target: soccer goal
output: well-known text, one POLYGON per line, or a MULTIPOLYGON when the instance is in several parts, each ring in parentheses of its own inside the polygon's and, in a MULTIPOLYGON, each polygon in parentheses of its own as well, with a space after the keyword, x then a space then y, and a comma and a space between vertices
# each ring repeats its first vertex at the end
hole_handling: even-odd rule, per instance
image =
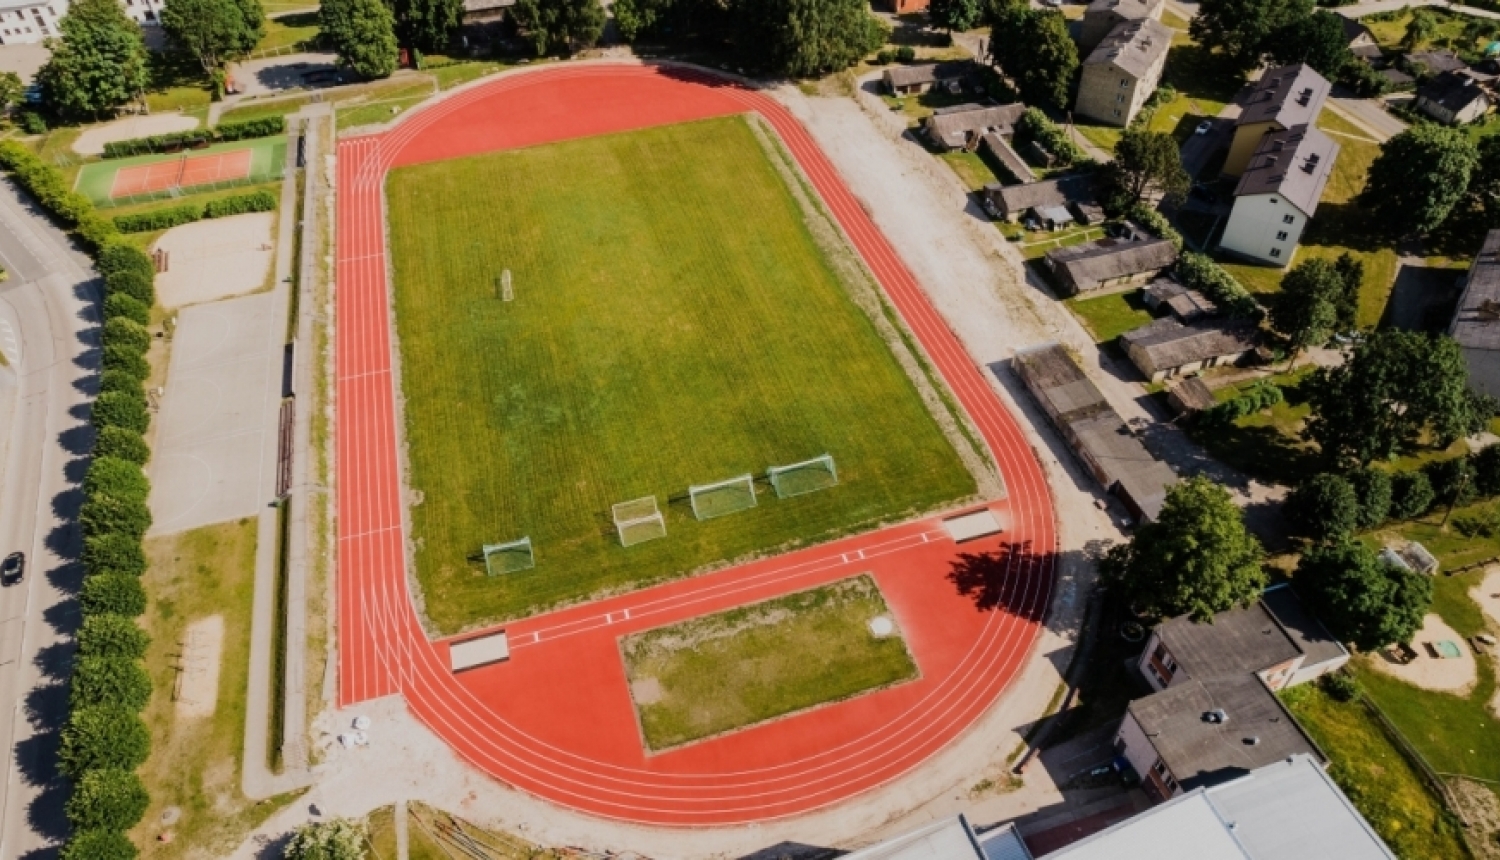
POLYGON ((482 546, 487 575, 496 576, 531 569, 536 565, 531 539, 527 536, 515 541, 482 546))
POLYGON ((737 477, 704 485, 689 486, 689 495, 695 517, 700 521, 737 512, 751 508, 757 505, 753 476, 748 473, 737 477))
POLYGON ((835 462, 831 455, 826 455, 783 466, 768 467, 767 476, 776 493, 778 498, 786 498, 825 489, 839 484, 835 462))
POLYGON ((628 547, 651 540, 665 537, 667 533, 663 516, 659 510, 655 496, 650 496, 612 505, 612 514, 622 546, 628 547))

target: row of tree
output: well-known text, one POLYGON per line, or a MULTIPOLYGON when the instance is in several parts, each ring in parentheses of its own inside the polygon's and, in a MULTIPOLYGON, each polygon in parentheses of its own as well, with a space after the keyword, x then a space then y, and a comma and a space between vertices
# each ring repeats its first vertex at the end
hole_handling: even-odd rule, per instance
POLYGON ((85 577, 79 597, 82 616, 71 680, 70 711, 59 750, 59 768, 74 786, 65 810, 74 836, 60 855, 65 860, 130 860, 137 851, 124 833, 141 821, 150 799, 135 771, 149 754, 150 732, 139 715, 152 695, 150 678, 142 664, 150 640, 136 622, 147 606, 140 578, 147 568, 141 541, 152 520, 147 503, 149 484, 143 469, 150 453, 144 437, 150 421, 143 387, 150 369, 145 356, 152 339, 146 327, 154 299, 154 264, 140 249, 122 242, 112 223, 98 216, 87 199, 68 190, 64 177, 16 141, 0 142, 0 166, 25 188, 65 227, 72 229, 93 256, 104 283, 100 392, 90 412, 97 439, 85 478, 79 520, 82 530, 85 577))

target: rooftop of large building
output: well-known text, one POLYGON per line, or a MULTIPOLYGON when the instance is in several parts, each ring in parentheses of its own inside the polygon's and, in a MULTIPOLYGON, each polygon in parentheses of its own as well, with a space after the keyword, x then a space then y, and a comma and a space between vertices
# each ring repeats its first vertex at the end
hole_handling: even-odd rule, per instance
POLYGON ((1262 138, 1236 188, 1235 198, 1277 193, 1310 218, 1314 214, 1341 147, 1333 139, 1311 124, 1301 124, 1267 134, 1262 138))
POLYGON ((1170 49, 1173 31, 1165 25, 1151 18, 1120 22, 1084 60, 1084 65, 1112 65, 1137 78, 1142 77, 1170 49))
POLYGON ((1305 63, 1267 70, 1253 86, 1252 91, 1240 115, 1236 120, 1236 126, 1273 121, 1284 128, 1314 123, 1320 113, 1331 88, 1328 81, 1305 63))

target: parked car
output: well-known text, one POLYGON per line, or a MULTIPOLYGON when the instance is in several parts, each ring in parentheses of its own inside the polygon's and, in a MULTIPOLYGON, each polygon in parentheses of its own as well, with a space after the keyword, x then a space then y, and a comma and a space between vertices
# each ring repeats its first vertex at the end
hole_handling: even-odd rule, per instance
POLYGON ((25 566, 25 557, 23 552, 13 552, 0 563, 0 585, 9 586, 22 582, 24 578, 25 566))
POLYGON ((1213 126, 1212 120, 1204 120, 1195 128, 1194 135, 1204 135, 1208 133, 1212 130, 1213 126))

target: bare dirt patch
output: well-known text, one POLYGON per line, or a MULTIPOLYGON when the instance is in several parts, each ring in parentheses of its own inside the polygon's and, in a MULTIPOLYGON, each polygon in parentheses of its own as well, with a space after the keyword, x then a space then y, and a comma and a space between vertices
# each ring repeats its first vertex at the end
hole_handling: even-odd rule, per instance
POLYGON ((1462 695, 1472 688, 1477 679, 1477 665, 1472 651, 1461 636, 1435 613, 1430 613, 1424 619, 1423 625, 1410 644, 1419 657, 1404 665, 1395 662, 1383 654, 1372 656, 1368 663, 1376 669, 1422 689, 1449 692, 1462 695), (1458 658, 1441 658, 1434 656, 1434 647, 1444 641, 1456 643, 1459 650, 1458 658))
POLYGON ((194 719, 212 716, 216 708, 225 624, 223 615, 215 615, 195 621, 189 625, 184 635, 177 687, 174 691, 178 719, 194 719))
MULTIPOLYGON (((1500 629, 1500 567, 1491 567, 1486 571, 1486 575, 1479 585, 1469 591, 1470 596, 1481 608, 1493 628, 1500 629)), ((1500 689, 1497 689, 1490 702, 1491 711, 1500 716, 1500 689)), ((1491 648, 1491 655, 1497 664, 1496 669, 1500 672, 1500 653, 1491 648)))
POLYGON ((195 117, 174 113, 167 113, 129 117, 88 129, 73 142, 72 147, 77 153, 84 155, 102 155, 106 143, 197 129, 200 121, 195 117))
POLYGON ((169 270, 158 275, 155 282, 160 303, 167 308, 203 303, 254 292, 266 286, 274 256, 273 232, 275 212, 246 214, 185 224, 171 229, 157 240, 153 249, 168 252, 169 270))

